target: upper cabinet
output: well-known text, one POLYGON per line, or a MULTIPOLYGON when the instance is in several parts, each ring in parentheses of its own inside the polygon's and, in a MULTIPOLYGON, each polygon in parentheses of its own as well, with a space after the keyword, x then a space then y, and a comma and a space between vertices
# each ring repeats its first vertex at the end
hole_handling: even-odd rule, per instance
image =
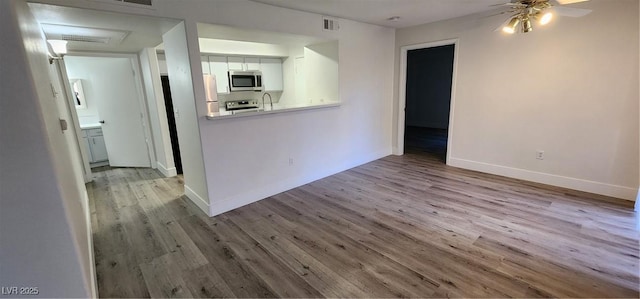
POLYGON ((283 67, 282 60, 278 58, 260 58, 259 61, 260 67, 262 72, 264 89, 266 91, 283 91, 283 67))
POLYGON ((203 73, 205 75, 209 75, 211 74, 208 57, 209 56, 201 56, 201 61, 203 73))
POLYGON ((228 57, 228 69, 235 71, 260 71, 260 62, 259 58, 239 57, 228 57))
POLYGON ((215 76, 216 80, 217 92, 220 93, 229 93, 228 71, 229 69, 227 59, 227 57, 223 56, 209 56, 209 66, 211 70, 211 74, 215 76))
POLYGON ((244 58, 240 57, 227 57, 228 65, 228 70, 239 71, 244 71, 245 69, 244 58))
POLYGON ((260 59, 258 58, 244 58, 244 63, 246 72, 247 71, 259 71, 261 70, 260 59))

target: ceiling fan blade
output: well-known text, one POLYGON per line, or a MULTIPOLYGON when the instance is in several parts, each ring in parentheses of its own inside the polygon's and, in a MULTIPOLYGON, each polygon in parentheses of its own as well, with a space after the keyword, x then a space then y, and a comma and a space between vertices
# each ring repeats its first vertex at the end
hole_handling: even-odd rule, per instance
POLYGON ((493 13, 495 14, 486 15, 479 18, 483 19, 490 18, 500 15, 503 15, 509 13, 508 11, 504 11, 505 12, 493 13))
POLYGON ((557 14, 561 16, 574 17, 582 17, 587 15, 593 11, 589 9, 572 8, 566 7, 553 7, 553 9, 557 14))
POLYGON ((588 0, 556 0, 560 5, 564 5, 576 3, 590 1, 588 0))
POLYGON ((501 6, 514 7, 526 7, 526 4, 523 4, 521 0, 511 0, 505 3, 497 4, 490 5, 490 7, 497 7, 501 6))
POLYGON ((521 5, 517 3, 512 3, 508 2, 510 3, 506 3, 498 4, 490 5, 490 7, 505 6, 517 6, 521 5))

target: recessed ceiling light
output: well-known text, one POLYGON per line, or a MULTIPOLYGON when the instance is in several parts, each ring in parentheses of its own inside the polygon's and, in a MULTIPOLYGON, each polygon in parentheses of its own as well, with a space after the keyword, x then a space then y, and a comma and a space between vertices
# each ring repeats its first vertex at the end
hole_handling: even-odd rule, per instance
POLYGON ((390 21, 394 22, 399 20, 401 18, 398 16, 393 16, 386 19, 389 21, 390 21))

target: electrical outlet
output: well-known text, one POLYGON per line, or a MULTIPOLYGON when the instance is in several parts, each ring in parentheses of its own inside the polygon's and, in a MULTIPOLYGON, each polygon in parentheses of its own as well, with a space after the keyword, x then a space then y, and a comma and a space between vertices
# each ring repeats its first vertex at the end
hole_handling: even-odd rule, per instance
POLYGON ((294 164, 294 159, 293 158, 289 158, 289 164, 290 166, 294 164))
POLYGON ((536 159, 540 160, 544 160, 544 151, 538 150, 536 153, 536 159))

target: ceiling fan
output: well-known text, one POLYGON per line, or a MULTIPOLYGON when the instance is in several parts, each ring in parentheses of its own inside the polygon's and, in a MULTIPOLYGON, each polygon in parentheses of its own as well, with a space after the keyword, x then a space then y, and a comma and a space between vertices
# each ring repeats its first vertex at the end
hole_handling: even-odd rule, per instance
POLYGON ((563 5, 588 1, 590 0, 512 0, 511 2, 499 5, 509 7, 507 11, 502 13, 509 13, 514 14, 504 22, 496 31, 500 30, 506 33, 512 34, 518 32, 528 33, 533 30, 532 22, 536 21, 541 25, 546 25, 553 19, 554 15, 573 17, 581 17, 586 15, 593 11, 587 9, 573 8, 560 6, 563 5))

